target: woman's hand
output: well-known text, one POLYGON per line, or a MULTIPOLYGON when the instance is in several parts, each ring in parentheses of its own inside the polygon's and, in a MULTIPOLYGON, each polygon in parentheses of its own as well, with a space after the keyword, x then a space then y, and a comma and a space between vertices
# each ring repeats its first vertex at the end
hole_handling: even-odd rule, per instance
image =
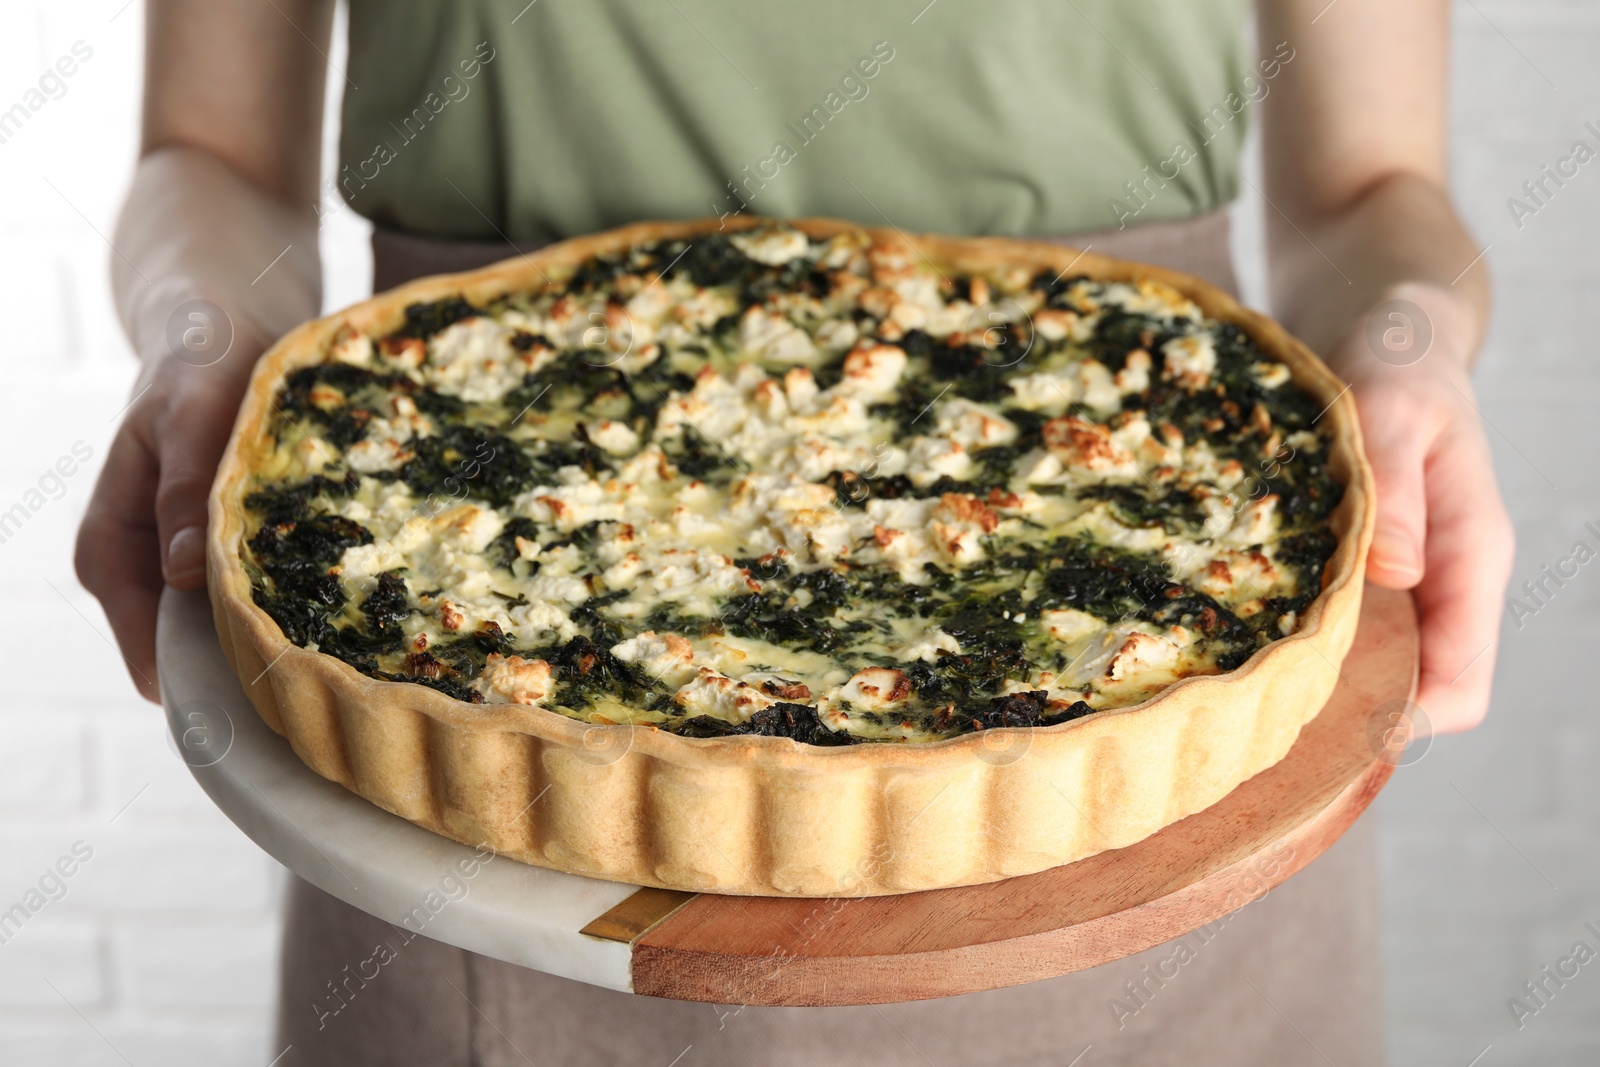
POLYGON ((1484 719, 1488 706, 1501 614, 1512 565, 1514 534, 1496 485, 1493 465, 1468 373, 1471 308, 1461 297, 1438 287, 1411 285, 1396 289, 1336 351, 1329 363, 1351 384, 1378 493, 1377 526, 1367 568, 1368 579, 1384 587, 1413 590, 1421 631, 1421 673, 1416 701, 1427 720, 1412 726, 1441 734, 1469 729, 1484 719))
POLYGON ((244 391, 248 369, 260 349, 257 343, 251 351, 232 350, 227 360, 213 366, 197 366, 169 352, 146 353, 132 402, 112 443, 77 537, 75 565, 81 583, 101 601, 135 686, 148 700, 160 699, 154 655, 156 610, 163 584, 182 590, 201 587, 205 581, 205 539, 208 493, 244 391))
POLYGON ((160 698, 154 658, 156 611, 163 584, 186 590, 203 585, 208 493, 254 364, 269 343, 318 311, 321 290, 316 228, 309 204, 299 208, 249 180, 210 152, 187 146, 153 150, 142 159, 116 233, 113 285, 126 329, 142 369, 91 500, 77 540, 76 565, 80 581, 101 601, 136 687, 149 700, 160 698))

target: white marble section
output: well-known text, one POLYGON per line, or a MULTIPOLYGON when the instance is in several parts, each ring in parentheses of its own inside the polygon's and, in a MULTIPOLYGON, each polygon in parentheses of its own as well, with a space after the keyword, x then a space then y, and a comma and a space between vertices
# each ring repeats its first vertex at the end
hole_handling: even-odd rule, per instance
POLYGON ((482 858, 478 851, 402 820, 309 770, 257 715, 222 654, 205 592, 181 593, 168 589, 162 597, 157 635, 159 669, 169 726, 197 781, 228 818, 267 853, 321 889, 381 919, 447 943, 522 966, 616 990, 631 990, 629 946, 581 936, 580 928, 632 894, 639 887, 586 878, 530 866, 505 857, 482 858))

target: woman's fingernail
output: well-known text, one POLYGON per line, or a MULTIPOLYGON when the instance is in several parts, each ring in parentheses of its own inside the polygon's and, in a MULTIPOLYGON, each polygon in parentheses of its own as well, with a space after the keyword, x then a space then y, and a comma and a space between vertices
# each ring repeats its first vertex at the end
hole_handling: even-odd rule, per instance
POLYGON ((204 530, 198 527, 185 527, 174 534, 168 545, 164 570, 165 579, 169 584, 193 578, 204 573, 205 559, 204 530))
POLYGON ((1373 564, 1396 575, 1416 575, 1420 570, 1414 546, 1409 538, 1395 531, 1380 529, 1375 534, 1370 554, 1373 564))

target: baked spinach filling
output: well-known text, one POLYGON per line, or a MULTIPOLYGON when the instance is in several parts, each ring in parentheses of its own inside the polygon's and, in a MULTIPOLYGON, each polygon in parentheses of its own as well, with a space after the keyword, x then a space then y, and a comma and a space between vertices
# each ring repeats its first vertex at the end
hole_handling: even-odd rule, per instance
MULTIPOLYGON (((858 308, 847 316, 863 337, 901 348, 908 366, 892 396, 866 405, 886 441, 928 432, 935 404, 952 397, 994 407, 1016 430, 1003 444, 971 444, 971 464, 960 476, 838 468, 820 477, 840 513, 859 514, 871 501, 935 501, 955 497, 998 508, 1018 490, 1102 506, 1118 526, 1205 543, 1218 484, 1143 476, 1078 484, 1024 484, 1022 466, 1044 449, 1049 414, 1008 402, 1016 376, 1065 357, 1094 360, 1115 376, 1140 351, 1150 360, 1147 386, 1120 394, 1117 409, 1093 413, 1103 425, 1140 414, 1154 427, 1167 426, 1245 472, 1231 491, 1242 502, 1276 497, 1272 561, 1294 579, 1240 610, 1176 576, 1168 557, 1015 518, 1006 532, 984 531, 975 561, 926 563, 916 572, 843 558, 800 564, 792 554, 731 554, 752 588, 638 609, 624 589, 608 589, 593 550, 617 523, 600 519, 561 532, 517 509, 531 491, 583 479, 617 479, 628 457, 598 443, 599 426, 621 426, 659 447, 675 478, 725 490, 751 473, 751 465, 691 422, 667 437, 654 432, 663 415, 738 350, 740 310, 802 296, 825 303, 838 280, 808 255, 771 267, 748 256, 721 234, 590 259, 570 275, 564 293, 577 301, 607 297, 627 276, 654 275, 727 291, 729 312, 650 362, 596 361, 593 347, 519 329, 507 343, 515 351, 555 350, 553 356, 493 400, 467 400, 400 366, 330 361, 292 371, 278 390, 273 430, 282 451, 312 437, 339 455, 308 477, 261 480, 244 501, 253 525, 246 558, 256 602, 293 642, 337 657, 371 677, 416 682, 469 702, 485 701, 481 678, 494 657, 544 661, 553 682, 543 706, 583 718, 605 702, 659 714, 655 725, 692 737, 777 736, 816 746, 940 736, 998 727, 1055 725, 1101 710, 1084 699, 1064 700, 1036 682, 1042 671, 1064 677, 1078 658, 1040 622, 1042 613, 1076 611, 1111 624, 1183 629, 1201 673, 1232 670, 1292 627, 1316 595, 1337 539, 1327 526, 1343 490, 1328 468, 1325 439, 1313 436, 1321 405, 1292 383, 1265 384, 1257 371, 1270 358, 1238 327, 1102 304, 1086 338, 1051 345, 1021 322, 1003 322, 983 341, 896 328, 858 308), (569 633, 528 632, 487 620, 420 646, 412 635, 450 590, 428 588, 402 559, 354 593, 338 567, 348 549, 374 544, 374 531, 345 513, 383 487, 405 487, 424 516, 466 501, 499 510, 506 522, 483 551, 495 575, 493 595, 509 610, 529 607, 532 583, 565 550, 591 558, 576 574, 591 594, 566 610, 569 633), (726 635, 835 661, 851 672, 878 666, 904 675, 912 697, 890 711, 843 703, 851 728, 830 725, 817 700, 784 697, 737 719, 686 709, 659 675, 613 649, 650 630, 702 641, 726 635), (430 419, 433 431, 407 440, 404 461, 385 469, 357 470, 347 452, 402 406, 430 419), (1201 389, 1165 373, 1165 344, 1207 329, 1215 361, 1201 389), (909 660, 890 651, 907 631, 936 629, 955 644, 909 660), (994 356, 1034 346, 1021 366, 994 356)), ((432 341, 455 325, 524 308, 527 296, 476 308, 460 296, 406 308, 403 326, 378 345, 432 341)), ((1098 283, 1040 276, 1029 283, 1042 308, 1079 314, 1098 283)), ((806 364, 818 390, 841 381, 843 351, 806 364)), ((969 295, 974 280, 959 275, 941 282, 947 300, 969 295)))

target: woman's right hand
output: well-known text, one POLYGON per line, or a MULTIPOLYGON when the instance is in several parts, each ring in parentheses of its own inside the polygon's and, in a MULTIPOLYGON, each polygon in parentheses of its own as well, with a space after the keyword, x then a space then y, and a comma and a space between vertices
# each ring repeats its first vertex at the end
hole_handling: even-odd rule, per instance
POLYGON ((150 701, 160 699, 155 664, 155 620, 163 585, 189 590, 204 584, 208 492, 258 356, 276 337, 317 313, 321 302, 316 220, 308 203, 300 208, 266 191, 212 153, 187 146, 158 149, 142 158, 115 236, 113 283, 123 323, 142 365, 76 539, 76 569, 82 584, 100 600, 137 690, 150 701))
MULTIPOLYGON (((205 540, 208 493, 246 385, 248 369, 261 347, 252 338, 253 350, 232 349, 221 363, 203 367, 170 352, 147 352, 129 407, 115 436, 78 533, 74 563, 81 583, 101 602, 134 684, 148 700, 160 699, 155 662, 155 615, 163 584, 180 590, 202 587, 205 581, 205 540)), ((205 329, 198 321, 185 329, 205 329)))

